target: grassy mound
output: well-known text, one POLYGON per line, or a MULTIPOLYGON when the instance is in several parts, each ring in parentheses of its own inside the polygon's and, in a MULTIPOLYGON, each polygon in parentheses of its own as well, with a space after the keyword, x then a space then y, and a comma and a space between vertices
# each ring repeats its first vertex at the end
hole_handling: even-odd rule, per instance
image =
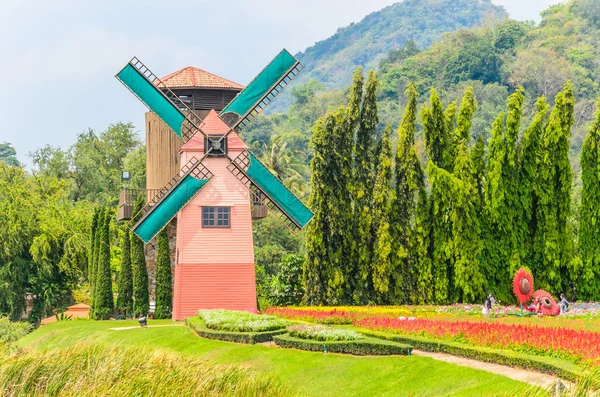
POLYGON ((198 312, 198 317, 202 319, 205 323, 207 328, 220 331, 241 332, 262 332, 278 330, 285 328, 287 322, 277 317, 273 316, 253 314, 247 312, 216 309, 218 310, 202 310, 198 312))
POLYGON ((278 346, 286 348, 293 348, 310 351, 319 352, 324 352, 339 353, 355 355, 409 355, 412 350, 411 346, 404 344, 381 340, 374 338, 364 338, 355 340, 343 341, 319 341, 307 339, 296 338, 290 335, 277 335, 272 338, 278 346))
POLYGON ((217 330, 208 328, 203 319, 197 318, 186 319, 186 324, 196 332, 200 336, 204 338, 239 343, 251 344, 267 342, 273 340, 273 336, 282 334, 286 332, 285 328, 278 329, 270 331, 258 332, 238 332, 217 330))
POLYGON ((534 370, 556 376, 566 380, 575 381, 580 377, 581 369, 577 365, 568 361, 554 357, 538 356, 507 350, 503 350, 485 347, 474 346, 461 343, 436 339, 432 339, 420 336, 390 334, 367 330, 363 331, 359 331, 365 335, 383 340, 409 344, 420 350, 432 352, 441 352, 487 362, 534 370))
POLYGON ((365 337, 353 330, 342 329, 319 325, 310 325, 301 324, 297 325, 288 326, 287 329, 290 336, 301 339, 306 339, 318 341, 349 341, 362 339, 365 337))
POLYGON ((215 364, 203 359, 166 351, 135 348, 118 345, 107 346, 78 344, 66 349, 56 349, 45 351, 31 350, 11 356, 5 355, 0 357, 0 394, 8 396, 16 395, 39 396, 110 396, 114 395, 127 396, 192 396, 196 395, 261 396, 289 396, 289 391, 284 389, 269 377, 258 375, 236 365, 215 364))

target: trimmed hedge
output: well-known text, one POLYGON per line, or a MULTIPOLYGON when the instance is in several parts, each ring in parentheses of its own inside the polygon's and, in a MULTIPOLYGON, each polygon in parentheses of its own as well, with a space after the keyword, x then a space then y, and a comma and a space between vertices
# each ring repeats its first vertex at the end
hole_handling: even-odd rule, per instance
POLYGON ((409 345, 372 338, 367 338, 349 341, 319 341, 295 338, 287 334, 274 336, 273 339, 278 346, 285 348, 293 348, 310 351, 323 352, 325 344, 327 352, 357 355, 409 355, 413 348, 409 345))
POLYGON ((203 320, 196 318, 189 318, 185 320, 187 325, 201 337, 209 339, 213 339, 230 342, 250 344, 262 343, 265 342, 272 341, 274 336, 288 332, 284 329, 262 332, 239 332, 215 330, 207 328, 203 320))
POLYGON ((416 349, 431 352, 441 352, 487 362, 534 370, 544 373, 557 376, 563 379, 576 382, 579 377, 581 370, 577 365, 570 362, 551 357, 535 356, 513 351, 496 349, 485 347, 466 345, 461 343, 427 338, 419 336, 390 334, 381 332, 369 331, 358 329, 359 332, 367 336, 384 340, 410 344, 416 349))

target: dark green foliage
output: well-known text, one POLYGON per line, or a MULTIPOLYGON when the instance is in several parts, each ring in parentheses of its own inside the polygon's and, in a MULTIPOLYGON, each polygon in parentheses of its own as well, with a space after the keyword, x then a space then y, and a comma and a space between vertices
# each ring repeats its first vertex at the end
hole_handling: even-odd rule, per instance
MULTIPOLYGON (((452 131, 448 129, 448 124, 453 124, 445 114, 441 101, 436 91, 431 89, 430 106, 423 106, 421 113, 422 122, 424 130, 424 137, 428 158, 437 166, 447 170, 451 170, 453 161, 452 148, 452 131)), ((451 105, 449 109, 454 109, 451 105)), ((450 120, 454 119, 451 116, 450 120)))
POLYGON ((104 222, 105 213, 104 208, 96 208, 95 212, 96 222, 91 226, 96 229, 93 232, 93 238, 90 243, 92 253, 91 262, 88 269, 88 279, 90 283, 90 313, 94 314, 95 296, 95 290, 100 251, 101 239, 101 232, 104 222))
MULTIPOLYGON (((382 303, 390 300, 394 293, 390 289, 390 281, 392 274, 396 274, 395 262, 392 253, 392 234, 390 222, 391 204, 394 198, 394 192, 391 188, 392 174, 391 127, 387 125, 380 140, 380 149, 377 166, 373 196, 374 197, 372 210, 374 226, 374 238, 373 261, 372 269, 373 285, 375 293, 375 300, 382 303)), ((408 254, 396 252, 396 256, 405 257, 408 254)), ((396 280, 401 286, 402 280, 396 280)))
POLYGON ((455 84, 462 81, 479 80, 485 84, 501 82, 500 72, 501 62, 501 58, 496 49, 492 47, 485 40, 477 39, 465 43, 464 47, 459 50, 457 54, 448 60, 443 75, 445 81, 450 84, 455 84))
POLYGON ((171 265, 168 230, 166 226, 158 235, 158 248, 156 264, 156 303, 155 318, 160 319, 166 319, 171 318, 172 314, 173 286, 173 281, 171 265))
POLYGON ((278 273, 274 280, 273 304, 279 306, 300 305, 304 294, 304 287, 302 281, 303 264, 305 260, 304 256, 296 254, 288 254, 283 259, 278 273))
POLYGON ((96 248, 95 241, 96 241, 95 237, 98 230, 98 225, 99 211, 97 207, 93 212, 92 223, 90 233, 90 245, 88 251, 88 261, 87 276, 91 284, 95 271, 96 248))
POLYGON ((372 338, 367 338, 350 341, 327 341, 327 342, 296 338, 286 335, 277 335, 272 338, 278 346, 285 348, 291 348, 319 352, 323 352, 326 347, 327 352, 357 355, 409 355, 413 348, 409 345, 372 338))
POLYGON ((572 292, 571 278, 578 273, 578 269, 572 269, 573 242, 572 237, 572 226, 569 221, 571 214, 571 197, 572 175, 569 155, 571 131, 574 121, 574 101, 572 83, 567 83, 565 90, 557 95, 554 106, 544 133, 541 144, 539 171, 536 188, 536 194, 539 200, 536 210, 537 226, 535 244, 535 259, 532 270, 536 276, 536 285, 553 293, 558 293, 564 291, 572 292))
POLYGON ((473 176, 477 190, 480 210, 482 214, 484 202, 484 192, 486 168, 486 161, 485 144, 481 135, 479 135, 474 146, 471 151, 471 160, 473 164, 474 170, 473 176))
POLYGON ((414 303, 418 301, 417 280, 424 277, 420 272, 428 272, 427 266, 421 267, 417 260, 418 256, 418 236, 415 230, 416 224, 416 208, 420 193, 424 188, 424 173, 419 159, 416 152, 415 140, 418 94, 415 85, 410 85, 406 92, 407 103, 398 134, 398 145, 395 162, 395 194, 391 210, 393 251, 392 250, 392 259, 397 266, 396 271, 392 274, 394 302, 409 302, 414 303))
POLYGON ((371 210, 373 202, 373 187, 375 171, 375 155, 376 129, 379 122, 376 97, 378 85, 376 74, 369 72, 367 80, 365 94, 360 113, 360 121, 354 149, 354 198, 355 241, 359 242, 356 246, 356 278, 353 299, 354 303, 366 304, 372 299, 373 291, 371 266, 373 245, 373 220, 371 210))
POLYGON ((582 147, 581 159, 582 175, 582 199, 580 214, 579 239, 579 253, 583 266, 580 274, 578 298, 585 300, 597 299, 600 295, 600 100, 597 104, 596 119, 592 125, 582 147))
POLYGON ((4 162, 11 166, 20 166, 20 162, 17 159, 16 155, 16 151, 10 143, 5 142, 5 143, 0 144, 0 161, 4 162))
POLYGON ((399 48, 390 50, 379 62, 379 69, 384 69, 387 65, 392 64, 399 64, 406 59, 411 57, 419 53, 420 51, 416 44, 413 40, 409 40, 405 42, 404 47, 399 48))
POLYGON ((129 230, 126 226, 123 231, 121 258, 121 269, 118 278, 118 293, 116 309, 123 314, 128 314, 132 312, 133 308, 133 284, 131 260, 131 251, 130 234, 129 230))
POLYGON ((287 332, 285 329, 261 332, 240 332, 217 330, 207 328, 203 320, 196 318, 187 318, 185 321, 188 326, 201 337, 205 338, 237 343, 254 344, 268 342, 272 341, 274 336, 283 334, 287 332))
MULTIPOLYGON (((130 236, 131 244, 131 261, 133 281, 133 295, 134 299, 133 308, 133 312, 137 317, 148 314, 149 306, 148 275, 144 250, 144 242, 134 234, 132 232, 130 236)), ((133 212, 136 213, 143 207, 144 201, 143 195, 140 195, 133 212)))
POLYGON ((112 276, 110 266, 110 226, 112 218, 112 212, 109 207, 104 210, 103 222, 99 226, 100 244, 98 256, 98 261, 96 269, 95 284, 94 293, 92 297, 94 304, 92 318, 99 320, 105 320, 110 318, 114 312, 114 304, 112 288, 112 276))

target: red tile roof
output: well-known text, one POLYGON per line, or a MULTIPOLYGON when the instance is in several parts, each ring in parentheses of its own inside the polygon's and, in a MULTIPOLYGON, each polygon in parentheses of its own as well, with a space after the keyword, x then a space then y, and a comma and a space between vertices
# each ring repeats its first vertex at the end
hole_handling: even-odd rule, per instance
MULTIPOLYGON (((203 121, 202 131, 207 135, 222 135, 228 132, 229 128, 225 122, 221 119, 215 110, 211 110, 203 121)), ((180 151, 204 151, 204 138, 202 134, 197 133, 187 142, 181 147, 180 151)), ((231 132, 227 137, 228 150, 233 151, 241 151, 247 149, 248 147, 235 132, 231 132)))
POLYGON ((194 67, 190 66, 179 70, 166 76, 161 79, 166 86, 170 88, 211 88, 234 89, 242 90, 244 86, 216 75, 194 67))

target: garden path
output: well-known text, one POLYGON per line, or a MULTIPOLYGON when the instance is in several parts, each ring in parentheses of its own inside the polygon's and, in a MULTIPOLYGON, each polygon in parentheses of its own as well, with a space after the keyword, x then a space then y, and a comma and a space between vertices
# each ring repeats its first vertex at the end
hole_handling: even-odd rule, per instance
MULTIPOLYGON (((412 355, 424 356, 449 363, 481 370, 508 377, 514 380, 520 381, 546 389, 554 385, 558 377, 551 375, 541 373, 497 364, 489 363, 467 358, 452 355, 444 353, 427 352, 419 350, 413 350, 412 355)), ((570 383, 561 379, 561 382, 570 388, 570 383)))
MULTIPOLYGON (((152 325, 148 325, 147 328, 166 327, 171 327, 182 326, 186 325, 182 322, 180 323, 170 324, 152 325)), ((109 328, 109 330, 120 331, 124 330, 139 329, 140 327, 139 325, 137 326, 121 327, 109 328)))

